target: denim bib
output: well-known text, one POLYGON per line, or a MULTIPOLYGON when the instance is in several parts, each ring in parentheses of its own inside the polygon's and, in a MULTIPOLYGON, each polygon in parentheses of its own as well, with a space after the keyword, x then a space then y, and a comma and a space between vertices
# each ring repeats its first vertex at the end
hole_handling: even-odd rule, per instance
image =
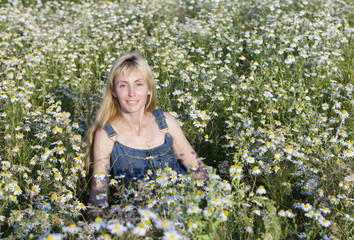
MULTIPOLYGON (((178 161, 173 149, 173 139, 169 133, 165 133, 165 141, 162 145, 149 149, 135 149, 124 145, 115 140, 110 159, 111 177, 115 177, 124 176, 124 182, 130 182, 133 180, 142 180, 147 173, 148 175, 148 170, 151 170, 150 179, 154 179, 156 176, 156 170, 163 169, 167 166, 174 170, 179 174, 187 175, 188 173, 185 167, 178 161)), ((160 130, 163 130, 168 128, 165 117, 161 109, 157 109, 152 112, 158 125, 160 130)), ((104 129, 110 138, 111 138, 117 134, 108 122, 104 127, 104 129)))

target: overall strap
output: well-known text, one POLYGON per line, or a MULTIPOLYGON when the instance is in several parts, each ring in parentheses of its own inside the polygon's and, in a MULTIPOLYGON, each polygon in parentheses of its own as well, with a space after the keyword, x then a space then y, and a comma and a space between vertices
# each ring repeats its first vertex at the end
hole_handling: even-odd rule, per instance
POLYGON ((111 138, 116 135, 117 135, 117 134, 110 124, 108 122, 104 127, 104 129, 106 132, 109 138, 111 138))
POLYGON ((161 109, 157 109, 152 112, 155 117, 155 119, 158 125, 160 130, 168 129, 168 128, 164 114, 162 110, 161 109))

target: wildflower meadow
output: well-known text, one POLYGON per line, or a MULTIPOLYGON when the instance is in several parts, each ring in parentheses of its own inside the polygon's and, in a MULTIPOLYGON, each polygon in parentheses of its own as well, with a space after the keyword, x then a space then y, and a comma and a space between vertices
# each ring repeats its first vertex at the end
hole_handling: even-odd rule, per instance
POLYGON ((79 1, 1 0, 0 8, 0 239, 255 239, 351 239, 354 235, 353 189, 354 169, 353 30, 353 2, 348 0, 117 0, 106 1, 94 0, 79 1), (180 176, 168 168, 159 170, 156 180, 150 179, 126 188, 120 178, 110 178, 110 195, 96 197, 109 197, 109 206, 98 209, 88 201, 92 173, 85 170, 86 132, 93 122, 102 98, 107 76, 113 62, 123 53, 130 51, 138 52, 145 57, 152 68, 158 91, 158 107, 174 115, 197 153, 207 165, 210 180, 204 184, 190 175, 180 176), (96 209, 97 215, 87 214, 90 209, 96 209))

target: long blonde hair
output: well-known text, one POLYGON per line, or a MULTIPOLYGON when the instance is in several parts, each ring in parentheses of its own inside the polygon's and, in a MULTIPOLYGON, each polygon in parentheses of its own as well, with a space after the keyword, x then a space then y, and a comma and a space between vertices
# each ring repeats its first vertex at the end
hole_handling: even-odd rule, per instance
POLYGON ((114 84, 114 79, 121 73, 129 72, 133 70, 139 70, 144 77, 147 83, 150 93, 146 102, 145 107, 145 111, 152 111, 155 109, 156 101, 156 88, 154 80, 151 69, 144 58, 140 54, 134 53, 126 53, 118 59, 115 62, 112 67, 108 76, 107 82, 101 105, 96 115, 95 122, 91 126, 87 133, 87 147, 85 156, 86 160, 86 170, 88 173, 91 162, 93 152, 94 137, 98 129, 102 128, 108 123, 114 119, 122 115, 121 108, 118 99, 113 96, 114 84))

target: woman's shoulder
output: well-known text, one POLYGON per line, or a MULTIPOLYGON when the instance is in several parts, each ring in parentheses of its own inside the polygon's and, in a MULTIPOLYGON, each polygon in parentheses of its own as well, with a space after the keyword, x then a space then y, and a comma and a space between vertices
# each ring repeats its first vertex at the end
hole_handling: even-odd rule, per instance
POLYGON ((173 128, 179 127, 179 124, 174 115, 168 112, 163 112, 164 115, 166 119, 166 122, 168 126, 171 129, 175 129, 173 128))
POLYGON ((175 120, 175 118, 171 113, 167 112, 163 112, 164 116, 165 116, 166 120, 175 120))
POLYGON ((176 146, 179 148, 183 149, 187 149, 191 146, 190 145, 188 141, 185 136, 183 131, 178 120, 176 119, 175 114, 177 117, 177 114, 172 113, 164 112, 165 118, 166 116, 166 120, 168 127, 168 131, 172 137, 174 142, 174 146, 176 146))
POLYGON ((95 134, 94 140, 96 143, 103 144, 107 144, 111 142, 109 135, 108 131, 107 133, 107 128, 103 127, 104 128, 98 128, 95 134))
POLYGON ((97 137, 104 138, 102 137, 106 136, 108 137, 107 133, 105 129, 101 127, 100 127, 96 130, 95 137, 97 137))

